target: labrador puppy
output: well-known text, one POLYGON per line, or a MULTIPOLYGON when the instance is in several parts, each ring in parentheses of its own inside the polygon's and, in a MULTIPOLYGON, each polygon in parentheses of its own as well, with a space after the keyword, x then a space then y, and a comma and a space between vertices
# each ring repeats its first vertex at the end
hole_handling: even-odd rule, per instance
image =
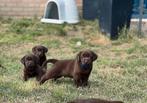
POLYGON ((74 82, 77 87, 82 86, 86 86, 88 83, 88 79, 92 69, 93 65, 93 60, 94 62, 97 58, 97 53, 96 55, 93 51, 89 50, 84 50, 86 51, 82 51, 77 54, 76 59, 68 60, 64 60, 50 59, 45 62, 47 63, 49 62, 54 64, 50 70, 48 70, 46 74, 41 78, 40 83, 41 84, 43 84, 46 80, 51 79, 55 79, 55 80, 63 76, 65 77, 69 77, 74 79, 74 82))
POLYGON ((90 99, 77 99, 73 101, 69 102, 66 103, 124 103, 121 101, 110 101, 99 99, 92 98, 90 99))
POLYGON ((35 78, 39 81, 41 78, 44 73, 45 75, 45 71, 38 65, 39 60, 38 57, 32 54, 27 54, 29 55, 25 55, 25 56, 21 58, 21 62, 24 66, 23 72, 24 74, 23 78, 25 82, 26 81, 30 78, 35 77, 37 77, 35 78))
MULTIPOLYGON (((48 49, 46 47, 39 45, 35 46, 32 48, 32 50, 33 54, 39 58, 39 62, 38 62, 41 67, 42 65, 46 60, 46 55, 45 55, 48 51, 48 49)), ((47 69, 47 65, 43 66, 46 68, 44 69, 47 69)))

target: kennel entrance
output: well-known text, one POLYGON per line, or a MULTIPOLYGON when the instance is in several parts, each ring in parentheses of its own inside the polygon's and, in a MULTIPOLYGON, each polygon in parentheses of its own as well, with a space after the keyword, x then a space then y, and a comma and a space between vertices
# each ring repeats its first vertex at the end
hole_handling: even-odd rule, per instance
POLYGON ((52 2, 48 4, 46 14, 45 13, 45 18, 47 19, 51 18, 49 19, 59 19, 58 10, 57 5, 53 2, 52 2))

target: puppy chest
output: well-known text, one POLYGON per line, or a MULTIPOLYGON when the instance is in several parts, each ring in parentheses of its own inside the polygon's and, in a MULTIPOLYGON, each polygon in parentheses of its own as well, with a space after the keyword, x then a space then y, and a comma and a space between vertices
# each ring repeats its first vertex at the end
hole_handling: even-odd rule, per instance
POLYGON ((28 72, 27 75, 31 77, 33 77, 37 75, 36 71, 32 71, 34 72, 28 72))

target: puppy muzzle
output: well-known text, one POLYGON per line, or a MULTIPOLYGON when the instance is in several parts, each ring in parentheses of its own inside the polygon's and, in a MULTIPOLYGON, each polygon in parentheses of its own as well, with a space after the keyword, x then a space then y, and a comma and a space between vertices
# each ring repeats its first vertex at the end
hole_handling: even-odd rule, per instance
POLYGON ((84 58, 81 60, 82 64, 89 64, 91 62, 90 58, 84 58))
POLYGON ((80 64, 80 68, 83 70, 87 70, 91 68, 89 67, 92 65, 85 63, 87 64, 80 64))

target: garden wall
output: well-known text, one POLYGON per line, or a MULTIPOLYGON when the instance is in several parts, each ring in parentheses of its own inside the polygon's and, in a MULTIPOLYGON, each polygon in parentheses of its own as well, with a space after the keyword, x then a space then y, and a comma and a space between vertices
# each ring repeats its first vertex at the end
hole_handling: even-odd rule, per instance
MULTIPOLYGON (((30 18, 35 17, 39 17, 39 18, 43 16, 44 11, 45 7, 45 2, 46 4, 47 0, 0 0, 0 17, 14 17, 19 18, 26 17, 30 18)), ((76 0, 78 7, 80 8, 82 4, 82 0, 76 0)))

